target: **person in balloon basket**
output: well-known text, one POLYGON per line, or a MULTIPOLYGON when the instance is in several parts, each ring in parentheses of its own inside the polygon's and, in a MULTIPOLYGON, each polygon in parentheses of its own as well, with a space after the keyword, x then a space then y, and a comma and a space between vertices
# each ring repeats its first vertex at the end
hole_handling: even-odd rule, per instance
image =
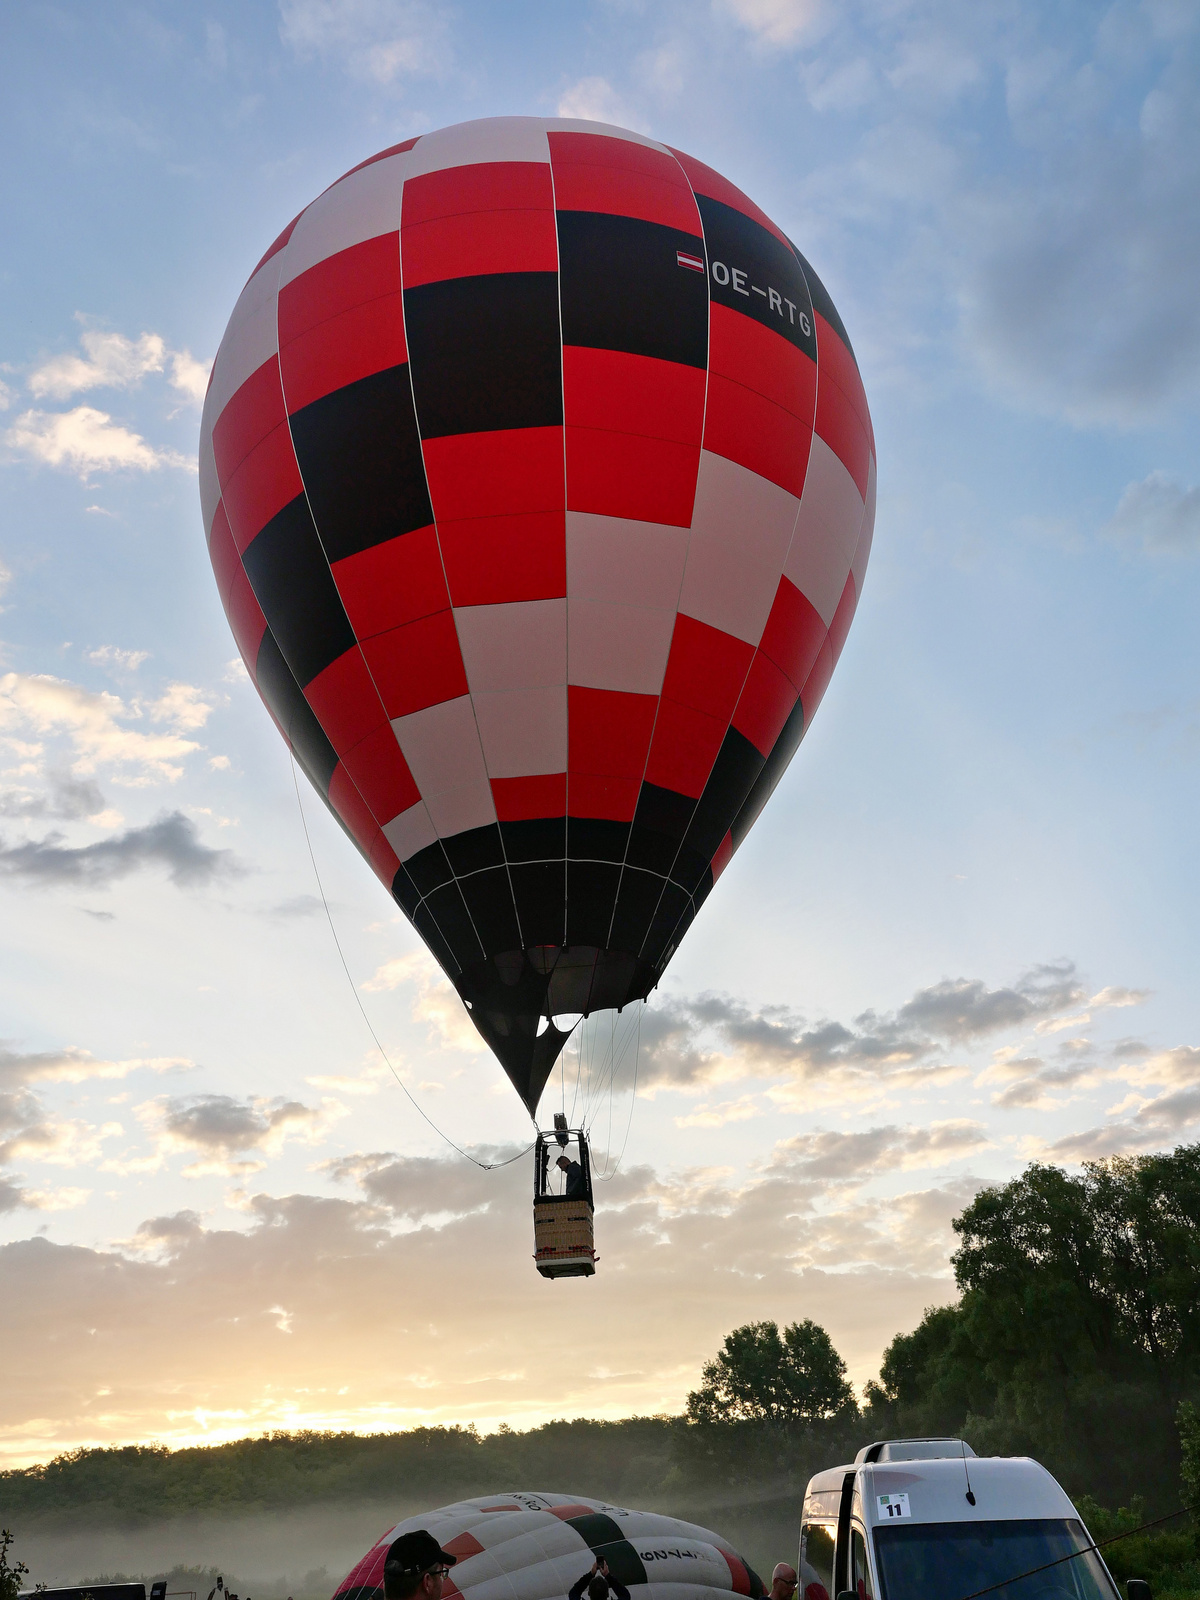
POLYGON ((384 1600, 440 1600, 445 1579, 457 1558, 441 1548, 438 1542, 427 1530, 422 1529, 400 1535, 389 1548, 384 1567, 384 1600))
POLYGON ((581 1600, 586 1589, 588 1600, 606 1600, 610 1593, 618 1600, 630 1600, 629 1590, 611 1573, 607 1561, 598 1557, 588 1569, 569 1590, 569 1600, 581 1600))
POLYGON ((584 1183, 582 1165, 563 1154, 557 1158, 556 1167, 566 1175, 565 1198, 576 1198, 584 1195, 584 1183))

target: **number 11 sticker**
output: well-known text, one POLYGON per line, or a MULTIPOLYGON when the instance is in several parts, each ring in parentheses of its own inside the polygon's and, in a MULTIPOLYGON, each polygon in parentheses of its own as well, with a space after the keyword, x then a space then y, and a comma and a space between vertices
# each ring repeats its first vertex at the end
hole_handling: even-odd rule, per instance
POLYGON ((908 1493, 897 1495, 877 1495, 878 1513, 880 1520, 889 1520, 910 1518, 911 1514, 908 1493))

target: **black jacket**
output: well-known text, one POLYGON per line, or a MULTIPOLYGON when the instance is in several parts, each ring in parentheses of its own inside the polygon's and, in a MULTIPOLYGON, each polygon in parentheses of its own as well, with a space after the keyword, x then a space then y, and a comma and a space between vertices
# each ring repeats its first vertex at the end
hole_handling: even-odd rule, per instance
POLYGON ((571 1160, 566 1171, 565 1197, 574 1198, 584 1194, 584 1178, 581 1164, 571 1160))
MULTIPOLYGON (((606 1580, 611 1595, 615 1596, 615 1600, 630 1600, 629 1590, 611 1574, 598 1574, 606 1580)), ((577 1581, 571 1588, 569 1592, 569 1600, 581 1600, 593 1575, 589 1569, 577 1581)))

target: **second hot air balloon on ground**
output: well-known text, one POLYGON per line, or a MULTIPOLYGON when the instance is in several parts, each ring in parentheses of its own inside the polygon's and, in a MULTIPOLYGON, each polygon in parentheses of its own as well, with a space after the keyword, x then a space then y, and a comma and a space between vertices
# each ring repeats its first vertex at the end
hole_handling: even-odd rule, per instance
POLYGON ((596 1560, 605 1561, 614 1577, 640 1600, 724 1600, 732 1594, 762 1600, 765 1586, 754 1572, 721 1535, 685 1521, 564 1494, 512 1491, 463 1501, 407 1518, 388 1531, 341 1581, 333 1600, 376 1600, 382 1592, 384 1566, 389 1546, 399 1535, 425 1528, 456 1561, 441 1590, 446 1600, 565 1600, 571 1588, 596 1560))
POLYGON ((793 755, 827 687, 860 595, 875 515, 875 456, 870 417, 851 345, 826 289, 793 243, 739 189, 704 164, 634 132, 564 119, 499 118, 446 128, 383 151, 329 186, 275 241, 243 290, 217 354, 204 413, 200 463, 205 527, 222 600, 249 673, 302 768, 440 962, 531 1113, 568 1033, 550 1019, 623 1006, 648 994, 793 755))

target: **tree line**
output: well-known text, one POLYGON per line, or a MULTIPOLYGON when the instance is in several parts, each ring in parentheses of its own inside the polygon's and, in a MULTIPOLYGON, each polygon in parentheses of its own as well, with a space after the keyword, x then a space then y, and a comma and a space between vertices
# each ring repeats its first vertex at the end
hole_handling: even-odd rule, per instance
POLYGON ((1161 1154, 1090 1162, 1077 1175, 1037 1163, 1006 1185, 984 1190, 954 1219, 956 1302, 928 1310, 917 1328, 894 1339, 860 1402, 847 1382, 845 1365, 825 1330, 809 1320, 753 1323, 732 1331, 702 1373, 683 1416, 553 1422, 521 1433, 505 1428, 483 1437, 470 1427, 420 1428, 396 1434, 278 1433, 215 1447, 173 1451, 151 1445, 73 1451, 41 1466, 0 1473, 0 1518, 6 1526, 69 1512, 73 1519, 144 1521, 194 1512, 255 1512, 322 1501, 419 1499, 429 1505, 511 1484, 549 1485, 687 1515, 754 1500, 793 1503, 812 1472, 847 1459, 870 1438, 938 1434, 962 1436, 980 1453, 1029 1454, 1042 1461, 1072 1495, 1119 1513, 1139 1503, 1152 1515, 1178 1506, 1183 1455, 1180 1432, 1200 1397, 1200 1144, 1161 1154))

